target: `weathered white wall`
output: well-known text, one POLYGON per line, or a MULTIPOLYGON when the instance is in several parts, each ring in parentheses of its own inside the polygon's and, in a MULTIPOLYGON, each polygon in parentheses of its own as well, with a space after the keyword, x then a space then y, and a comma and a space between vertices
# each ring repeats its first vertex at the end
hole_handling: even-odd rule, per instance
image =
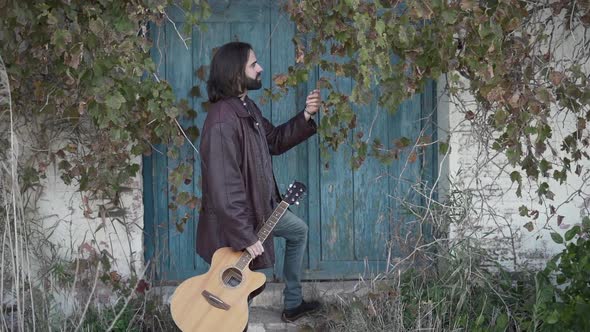
MULTIPOLYGON (((451 148, 443 163, 443 175, 447 176, 442 183, 441 198, 453 187, 471 194, 470 218, 462 224, 452 226, 450 230, 450 238, 456 240, 471 236, 478 238, 483 246, 490 249, 506 267, 517 270, 524 267, 542 268, 549 257, 564 249, 564 245, 554 243, 550 236, 550 232, 557 232, 563 235, 571 226, 581 222, 583 216, 590 216, 590 188, 587 183, 590 178, 588 161, 580 163, 583 171, 579 176, 573 173, 568 174, 567 183, 561 185, 552 179, 547 180, 551 190, 555 195, 554 199, 540 202, 536 193, 537 183, 526 178, 526 174, 522 169, 510 167, 503 154, 499 154, 490 147, 494 140, 482 140, 482 131, 472 126, 472 122, 465 118, 466 111, 472 111, 476 117, 481 116, 471 95, 463 93, 451 98, 445 92, 446 80, 443 76, 439 81, 438 87, 441 100, 439 107, 439 138, 444 141, 448 139, 451 148), (522 198, 516 196, 517 185, 511 182, 510 173, 515 170, 520 171, 523 178, 522 198), (518 209, 522 205, 539 212, 538 218, 520 217, 518 209), (530 231, 523 227, 528 221, 532 221, 534 229, 530 231), (557 221, 558 215, 564 217, 560 227, 557 221), (551 214, 551 206, 556 207, 556 212, 551 214)), ((576 129, 576 118, 570 114, 565 114, 554 109, 552 116, 548 121, 553 129, 551 146, 560 153, 562 139, 576 129)), ((553 54, 558 61, 575 57, 576 48, 573 46, 581 40, 581 32, 575 39, 569 31, 555 32, 560 38, 561 44, 553 54)), ((550 161, 555 160, 549 150, 543 156, 550 161)), ((586 64, 585 72, 589 72, 590 64, 586 64)), ((572 171, 576 169, 576 164, 572 162, 572 171)), ((562 169, 559 165, 553 169, 562 169)), ((584 135, 588 135, 587 128, 584 135)))
MULTIPOLYGON (((590 205, 588 189, 584 185, 588 175, 587 171, 580 176, 569 174, 567 184, 561 185, 552 180, 548 181, 550 188, 555 194, 554 200, 539 203, 535 184, 523 178, 523 188, 522 197, 516 197, 516 184, 511 183, 510 174, 515 169, 508 166, 505 157, 491 149, 491 142, 487 144, 481 140, 481 133, 471 126, 471 122, 465 119, 465 110, 476 110, 472 106, 464 109, 451 100, 448 106, 448 120, 446 132, 451 148, 446 160, 446 168, 449 182, 457 189, 467 192, 472 199, 470 206, 470 217, 464 224, 451 226, 450 237, 455 240, 470 236, 481 239, 481 244, 492 251, 508 268, 541 267, 549 257, 562 250, 564 246, 554 243, 550 236, 551 232, 566 233, 566 226, 581 222, 582 216, 588 215, 590 205), (520 217, 518 209, 523 204, 531 210, 539 210, 539 217, 535 220, 529 217, 520 217), (529 231, 523 227, 528 221, 533 221, 534 229, 529 231), (586 190, 586 195, 571 195, 578 189, 586 190), (564 216, 561 228, 557 224, 557 215, 564 216), (550 214, 550 204, 558 209, 555 215, 550 214)), ((556 114, 555 125, 562 133, 569 132, 573 124, 569 121, 559 122, 560 116, 556 114)), ((560 131, 555 131, 552 146, 560 146, 560 131)), ((590 165, 586 162, 585 169, 590 165)), ((467 96, 463 96, 463 103, 467 96)))
MULTIPOLYGON (((143 272, 143 219, 142 182, 141 170, 128 186, 132 190, 122 193, 121 198, 120 214, 115 217, 100 217, 99 202, 95 201, 85 204, 84 194, 77 191, 75 186, 68 186, 63 183, 56 169, 49 169, 47 173, 47 179, 42 183, 44 187, 43 192, 37 204, 38 212, 45 234, 50 235, 49 240, 54 244, 58 254, 64 259, 71 260, 78 258, 88 258, 93 250, 101 251, 106 250, 112 257, 112 271, 124 276, 128 276, 133 268, 138 274, 143 272)), ((139 158, 134 162, 141 163, 139 158)))

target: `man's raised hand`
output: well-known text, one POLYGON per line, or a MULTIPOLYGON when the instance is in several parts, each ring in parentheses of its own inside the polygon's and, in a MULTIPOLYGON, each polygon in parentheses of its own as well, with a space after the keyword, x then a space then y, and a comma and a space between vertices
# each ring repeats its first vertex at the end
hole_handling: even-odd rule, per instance
POLYGON ((320 90, 316 89, 309 93, 306 100, 305 116, 307 120, 316 114, 319 110, 321 103, 321 99, 320 90))

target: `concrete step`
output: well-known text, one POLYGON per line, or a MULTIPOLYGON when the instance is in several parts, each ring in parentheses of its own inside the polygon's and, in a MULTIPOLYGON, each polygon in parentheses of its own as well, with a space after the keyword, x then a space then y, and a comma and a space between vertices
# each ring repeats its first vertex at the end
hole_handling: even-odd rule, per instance
MULTIPOLYGON (((303 317, 293 323, 286 323, 281 320, 281 313, 283 309, 283 300, 282 292, 284 287, 284 283, 267 283, 265 290, 251 302, 248 332, 277 332, 282 331, 293 332, 297 332, 315 331, 314 317, 303 317)), ((342 281, 336 282, 333 281, 329 282, 306 282, 302 283, 302 289, 305 300, 318 300, 323 303, 337 303, 355 296, 360 296, 364 294, 368 291, 369 287, 361 282, 357 281, 342 281)), ((169 305, 171 296, 176 288, 175 286, 162 286, 154 287, 150 292, 152 295, 160 297, 165 304, 169 305)))
MULTIPOLYGON (((324 302, 338 302, 342 297, 354 296, 358 296, 366 293, 368 288, 362 283, 358 281, 331 281, 329 282, 302 282, 302 288, 304 299, 309 300, 321 299, 324 302)), ((252 301, 251 307, 282 308, 283 306, 283 297, 282 292, 284 288, 284 283, 273 283, 269 282, 266 286, 265 290, 252 301)), ((161 298, 163 303, 170 304, 170 299, 176 287, 174 286, 159 286, 153 288, 150 293, 161 298)))
POLYGON ((251 307, 249 314, 249 319, 248 332, 293 332, 314 331, 311 327, 313 324, 313 317, 303 317, 292 323, 286 323, 281 320, 281 310, 275 308, 259 307, 251 307))

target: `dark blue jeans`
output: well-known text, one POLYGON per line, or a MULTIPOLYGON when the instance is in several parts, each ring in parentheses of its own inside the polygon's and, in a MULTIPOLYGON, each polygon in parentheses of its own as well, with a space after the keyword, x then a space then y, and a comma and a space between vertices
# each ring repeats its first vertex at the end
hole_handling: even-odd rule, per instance
POLYGON ((286 241, 283 276, 284 276, 285 286, 283 293, 285 309, 292 309, 301 304, 302 300, 301 275, 302 271, 302 264, 307 243, 308 227, 304 221, 288 210, 286 212, 276 225, 274 229, 274 236, 283 237, 286 241))

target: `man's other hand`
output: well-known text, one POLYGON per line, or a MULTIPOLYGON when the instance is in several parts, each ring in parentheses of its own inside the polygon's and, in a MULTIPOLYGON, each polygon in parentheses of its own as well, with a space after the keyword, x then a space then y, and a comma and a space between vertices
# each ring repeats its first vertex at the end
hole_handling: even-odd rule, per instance
POLYGON ((257 241, 257 242, 250 246, 246 248, 246 249, 252 258, 254 258, 260 255, 264 252, 264 249, 261 242, 259 241, 257 241))

